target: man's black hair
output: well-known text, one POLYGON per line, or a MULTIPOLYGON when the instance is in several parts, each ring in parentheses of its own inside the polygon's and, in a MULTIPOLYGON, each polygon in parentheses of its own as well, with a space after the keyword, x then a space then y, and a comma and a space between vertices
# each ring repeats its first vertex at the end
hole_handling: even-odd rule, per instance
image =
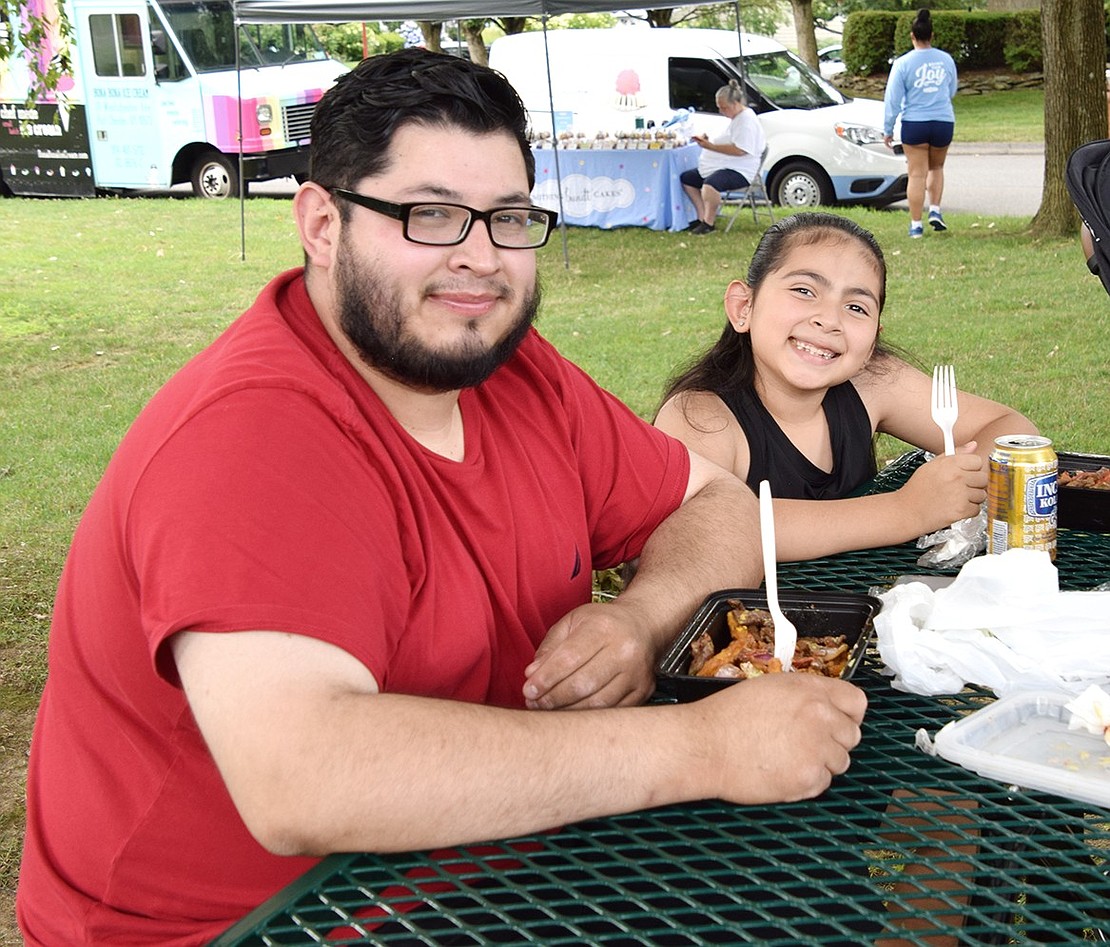
POLYGON ((457 57, 414 48, 368 58, 338 80, 316 105, 311 124, 312 145, 309 179, 324 187, 354 187, 362 178, 383 172, 388 165, 390 144, 398 128, 411 123, 433 126, 453 125, 478 134, 504 132, 517 140, 525 164, 529 188, 534 184, 535 165, 527 134, 527 113, 516 91, 500 73, 457 57))

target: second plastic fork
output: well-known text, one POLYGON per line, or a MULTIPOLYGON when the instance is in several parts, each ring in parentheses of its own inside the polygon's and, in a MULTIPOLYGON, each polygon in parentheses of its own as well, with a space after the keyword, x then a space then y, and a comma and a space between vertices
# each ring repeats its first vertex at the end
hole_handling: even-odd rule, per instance
POLYGON ((953 432, 958 416, 957 390, 953 365, 934 366, 932 385, 932 418, 941 430, 944 438, 944 453, 949 456, 955 453, 953 432))
POLYGON ((769 482, 763 479, 759 486, 759 500, 762 550, 764 563, 768 610, 771 614, 774 631, 774 657, 778 658, 785 672, 792 672, 797 635, 796 626, 784 615, 779 602, 777 580, 777 561, 773 505, 769 482))

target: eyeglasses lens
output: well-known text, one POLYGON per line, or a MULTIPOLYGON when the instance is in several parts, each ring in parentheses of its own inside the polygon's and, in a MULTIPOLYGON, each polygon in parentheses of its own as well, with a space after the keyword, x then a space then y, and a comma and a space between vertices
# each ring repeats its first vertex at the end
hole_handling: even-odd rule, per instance
MULTIPOLYGON (((461 241, 469 230, 472 214, 468 209, 459 206, 438 204, 420 204, 412 207, 408 214, 406 235, 410 240, 431 245, 450 245, 461 241)), ((546 240, 550 224, 550 215, 545 212, 524 208, 494 208, 485 218, 492 242, 498 246, 510 248, 529 248, 541 246, 546 240)))

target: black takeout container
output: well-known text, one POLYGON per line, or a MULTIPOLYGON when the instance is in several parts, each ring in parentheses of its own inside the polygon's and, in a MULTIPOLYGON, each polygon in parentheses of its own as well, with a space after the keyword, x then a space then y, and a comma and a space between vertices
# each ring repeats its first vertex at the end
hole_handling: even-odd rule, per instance
MULTIPOLYGON (((658 695, 682 702, 697 700, 728 686, 744 682, 742 678, 699 677, 689 674, 692 642, 706 630, 711 636, 717 651, 731 640, 726 618, 734 600, 739 600, 748 608, 766 609, 767 599, 765 589, 729 589, 714 593, 707 597, 684 630, 672 644, 658 664, 656 678, 658 695)), ((779 591, 780 604, 786 616, 795 623, 800 637, 817 637, 829 635, 844 635, 849 648, 849 659, 841 677, 850 680, 863 659, 873 628, 873 619, 881 607, 881 602, 872 596, 815 591, 779 591)))
MULTIPOLYGON (((1103 532, 1110 532, 1110 489, 1087 489, 1060 485, 1057 492, 1057 526, 1064 528, 1103 532)), ((1110 467, 1110 456, 1079 453, 1058 452, 1058 472, 1096 471, 1103 467, 1110 467)))

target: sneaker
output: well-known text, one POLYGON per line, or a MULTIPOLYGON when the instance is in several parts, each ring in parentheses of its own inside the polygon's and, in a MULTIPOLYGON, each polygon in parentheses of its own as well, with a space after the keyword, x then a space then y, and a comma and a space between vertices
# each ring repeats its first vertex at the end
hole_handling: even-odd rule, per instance
POLYGON ((928 215, 928 222, 933 229, 938 232, 948 230, 940 211, 930 211, 928 215))
POLYGON ((689 231, 694 235, 704 235, 715 232, 715 225, 714 225, 699 221, 699 226, 689 231))
POLYGON ((921 238, 923 235, 923 225, 911 225, 909 228, 908 234, 910 238, 921 238))
POLYGON ((700 227, 704 226, 703 222, 699 219, 696 219, 688 225, 685 229, 686 231, 691 232, 698 230, 700 227))

